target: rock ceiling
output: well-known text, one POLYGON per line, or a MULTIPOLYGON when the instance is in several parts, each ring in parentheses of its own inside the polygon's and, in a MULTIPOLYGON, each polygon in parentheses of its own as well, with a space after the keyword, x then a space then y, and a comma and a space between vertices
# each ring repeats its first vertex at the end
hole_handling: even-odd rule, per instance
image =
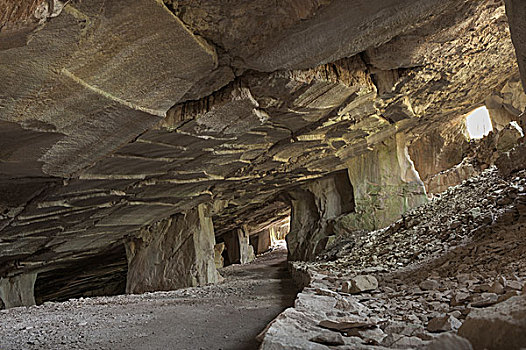
POLYGON ((12 275, 24 270, 50 270, 104 252, 139 232, 141 227, 208 202, 212 202, 216 236, 244 224, 254 227, 287 214, 289 208, 279 201, 281 195, 301 183, 347 167, 349 160, 400 132, 411 137, 436 131, 447 122, 482 104, 486 96, 519 72, 502 1, 432 0, 284 0, 277 3, 265 1, 224 1, 88 0, 67 2, 26 0, 15 6, 0 0, 0 89, 0 275, 12 275))

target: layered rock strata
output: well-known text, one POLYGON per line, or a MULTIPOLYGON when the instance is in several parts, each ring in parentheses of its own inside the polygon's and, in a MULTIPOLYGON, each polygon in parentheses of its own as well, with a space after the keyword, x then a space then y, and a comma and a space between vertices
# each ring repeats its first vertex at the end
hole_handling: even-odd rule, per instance
MULTIPOLYGON (((68 2, 48 1, 46 16, 35 16, 35 11, 44 1, 26 1, 0 18, 0 76, 2 83, 0 98, 0 277, 8 278, 27 273, 40 273, 48 280, 53 273, 74 277, 87 259, 105 255, 111 266, 120 264, 124 256, 116 248, 143 235, 147 228, 194 211, 200 204, 223 203, 211 214, 218 242, 227 233, 246 225, 249 235, 289 215, 288 196, 312 188, 329 174, 346 169, 360 156, 374 158, 401 136, 409 145, 413 138, 436 133, 452 120, 479 106, 490 93, 501 91, 506 81, 518 71, 503 2, 452 0, 441 2, 421 0, 357 2, 337 1, 285 1, 279 8, 264 1, 196 1, 115 1, 89 0, 68 2), (23 28, 17 38, 10 28, 23 28)), ((309 259, 330 237, 330 225, 322 223, 313 243, 297 243, 294 254, 309 259)), ((410 199, 393 200, 394 209, 380 208, 390 215, 407 209, 399 204, 410 199)), ((152 242, 163 241, 165 233, 155 232, 152 242)), ((360 189, 362 177, 351 183, 353 189, 360 189)), ((320 212, 321 223, 333 219, 320 212)))

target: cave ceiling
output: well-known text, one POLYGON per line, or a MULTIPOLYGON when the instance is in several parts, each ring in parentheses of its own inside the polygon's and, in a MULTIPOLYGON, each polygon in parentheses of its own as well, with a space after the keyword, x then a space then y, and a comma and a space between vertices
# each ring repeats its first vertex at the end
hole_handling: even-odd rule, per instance
POLYGON ((23 271, 52 269, 108 250, 157 220, 197 207, 201 203, 212 203, 216 236, 243 225, 256 227, 289 214, 289 208, 281 202, 286 192, 299 184, 345 168, 348 161, 398 133, 415 136, 436 130, 449 121, 483 104, 485 97, 519 72, 502 1, 430 0, 284 0, 277 3, 262 0, 206 1, 104 0, 43 1, 22 1, 16 7, 0 0, 4 15, 0 15, 0 276, 23 271))

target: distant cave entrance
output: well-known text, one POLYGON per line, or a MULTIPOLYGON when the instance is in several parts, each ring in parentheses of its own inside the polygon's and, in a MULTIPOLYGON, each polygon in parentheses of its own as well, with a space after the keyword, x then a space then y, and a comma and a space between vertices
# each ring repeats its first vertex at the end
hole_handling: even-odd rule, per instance
POLYGON ((105 252, 89 258, 83 259, 60 268, 47 271, 39 272, 35 284, 35 300, 37 304, 41 304, 47 301, 62 302, 73 298, 116 295, 125 294, 127 269, 126 253, 123 245, 119 245, 105 252))
POLYGON ((466 118, 466 128, 470 139, 481 139, 489 134, 493 129, 491 120, 488 109, 484 106, 473 110, 466 118))
POLYGON ((238 215, 236 224, 230 222, 225 225, 225 221, 218 219, 216 242, 216 267, 220 268, 234 264, 244 264, 252 261, 259 255, 275 249, 286 249, 285 237, 290 232, 290 215, 291 213, 290 204, 281 199, 277 199, 256 207, 253 207, 238 215))
POLYGON ((285 239, 287 235, 290 231, 290 215, 282 219, 271 223, 265 228, 259 232, 256 232, 250 236, 250 244, 253 248, 256 255, 262 254, 272 248, 278 246, 286 247, 286 243, 285 239))

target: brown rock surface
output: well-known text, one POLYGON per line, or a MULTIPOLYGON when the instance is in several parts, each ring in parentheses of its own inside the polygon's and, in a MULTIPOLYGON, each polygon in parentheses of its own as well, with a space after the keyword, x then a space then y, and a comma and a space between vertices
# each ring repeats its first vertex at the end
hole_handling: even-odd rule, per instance
POLYGON ((218 274, 216 270, 214 256, 214 234, 212 220, 208 215, 205 205, 201 205, 197 208, 189 211, 182 215, 176 215, 166 220, 159 222, 152 226, 142 230, 139 234, 126 244, 126 250, 128 262, 126 293, 142 293, 151 291, 168 290, 216 283, 218 279, 218 274))
MULTIPOLYGON (((383 1, 285 1, 277 7, 265 1, 167 1, 141 0, 136 2, 90 0, 74 1, 21 2, 17 9, 4 0, 0 32, 0 110, 0 276, 7 278, 24 273, 43 273, 46 285, 54 272, 74 278, 85 259, 104 256, 110 266, 120 266, 123 256, 117 248, 141 235, 147 227, 196 209, 200 204, 217 205, 211 213, 217 238, 246 225, 248 235, 288 216, 294 201, 310 201, 313 243, 301 238, 299 223, 292 219, 291 257, 312 259, 335 235, 346 231, 342 216, 347 214, 353 229, 379 228, 422 201, 421 183, 413 169, 427 169, 426 178, 450 162, 445 160, 428 167, 424 156, 411 161, 413 140, 438 133, 480 104, 492 93, 503 94, 504 84, 519 73, 503 5, 500 1, 430 0, 383 1), (355 204, 348 199, 333 207, 335 197, 322 182, 339 171, 348 174, 355 204), (378 221, 369 220, 368 209, 378 214, 378 221), (47 6, 47 12, 37 12, 39 5, 47 6), (365 177, 376 175, 365 187, 365 177)), ((451 149, 458 139, 447 134, 444 149, 451 149)), ((108 269, 99 271, 122 273, 123 268, 108 269)))
POLYGON ((522 349, 526 343, 526 300, 525 296, 517 296, 509 299, 492 307, 479 310, 473 310, 466 319, 459 331, 459 335, 468 339, 475 350, 480 349, 522 349))
POLYGON ((319 331, 319 325, 345 333, 345 347, 360 349, 373 349, 377 346, 396 349, 417 348, 449 348, 482 349, 519 348, 524 345, 523 334, 524 295, 518 296, 526 278, 524 231, 526 217, 517 210, 522 200, 507 200, 525 191, 526 180, 524 170, 509 178, 502 178, 496 169, 492 168, 433 199, 427 205, 405 213, 403 219, 387 228, 365 233, 337 243, 315 262, 297 262, 292 264, 294 275, 301 275, 306 286, 298 296, 294 308, 285 310, 270 327, 263 342, 263 349, 272 349, 272 344, 279 344, 286 349, 288 344, 300 348, 319 331), (351 296, 341 288, 354 274, 374 273, 379 282, 378 290, 351 296), (494 287, 496 281, 510 291, 500 296, 487 291, 494 287), (446 333, 439 342, 436 332, 446 333), (460 326, 459 337, 452 336, 460 326), (493 214, 492 220, 483 219, 493 214), (477 209, 473 207, 484 203, 477 209))

